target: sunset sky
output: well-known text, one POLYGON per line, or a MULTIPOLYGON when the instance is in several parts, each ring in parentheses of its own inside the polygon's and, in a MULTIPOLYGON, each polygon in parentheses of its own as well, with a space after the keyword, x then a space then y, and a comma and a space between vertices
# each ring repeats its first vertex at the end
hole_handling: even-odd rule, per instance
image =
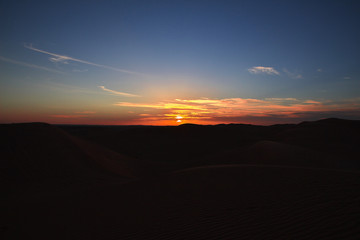
POLYGON ((176 125, 184 123, 214 124, 223 123, 242 123, 261 124, 292 123, 331 117, 360 120, 360 1, 200 1, 196 0, 170 1, 136 1, 15 1, 0 2, 0 123, 27 122, 45 122, 57 124, 79 124, 176 125))

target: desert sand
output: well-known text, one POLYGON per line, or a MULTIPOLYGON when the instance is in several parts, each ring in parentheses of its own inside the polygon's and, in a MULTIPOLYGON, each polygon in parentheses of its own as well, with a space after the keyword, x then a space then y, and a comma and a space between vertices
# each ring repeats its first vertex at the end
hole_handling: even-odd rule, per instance
POLYGON ((357 138, 359 131, 359 121, 329 119, 315 122, 307 122, 295 125, 268 126, 234 125, 205 126, 187 125, 176 127, 135 127, 55 126, 39 123, 1 125, 3 147, 1 165, 3 179, 1 185, 6 195, 1 200, 3 212, 1 219, 1 233, 4 239, 360 239, 360 229, 357 222, 360 217, 360 175, 358 159, 359 144, 357 138))

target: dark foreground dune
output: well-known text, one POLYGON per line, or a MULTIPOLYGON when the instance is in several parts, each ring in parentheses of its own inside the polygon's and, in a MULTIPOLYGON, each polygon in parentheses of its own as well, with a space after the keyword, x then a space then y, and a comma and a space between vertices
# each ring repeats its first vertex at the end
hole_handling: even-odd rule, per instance
POLYGON ((360 174, 356 172, 298 168, 230 165, 189 169, 147 181, 137 181, 121 185, 101 186, 84 189, 76 188, 56 194, 40 194, 12 203, 12 213, 14 217, 11 232, 17 232, 22 239, 191 239, 360 239, 360 231, 358 221, 360 214, 360 174))
POLYGON ((1 239, 360 239, 360 193, 359 148, 359 121, 330 119, 314 122, 307 122, 296 125, 278 125, 266 127, 247 125, 229 125, 207 126, 186 125, 177 127, 96 127, 64 126, 58 127, 40 123, 0 125, 2 146, 1 153, 1 186, 3 194, 1 198, 0 233, 1 239))

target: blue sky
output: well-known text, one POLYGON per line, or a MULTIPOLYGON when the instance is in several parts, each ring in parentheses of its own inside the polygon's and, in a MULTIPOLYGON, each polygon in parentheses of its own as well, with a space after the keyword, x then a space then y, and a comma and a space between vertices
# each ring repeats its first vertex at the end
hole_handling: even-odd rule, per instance
POLYGON ((161 124, 170 125, 186 122, 206 123, 239 122, 266 124, 310 120, 326 117, 341 117, 355 119, 360 118, 360 45, 360 4, 356 1, 6 1, 0 4, 0 46, 1 122, 44 121, 54 123, 115 124, 161 124))

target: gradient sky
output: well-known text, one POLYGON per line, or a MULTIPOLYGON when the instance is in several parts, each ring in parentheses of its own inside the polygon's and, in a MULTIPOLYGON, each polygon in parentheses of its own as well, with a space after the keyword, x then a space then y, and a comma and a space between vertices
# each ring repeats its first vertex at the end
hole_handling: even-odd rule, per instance
POLYGON ((51 123, 86 124, 129 124, 174 125, 182 123, 199 123, 203 124, 234 123, 271 124, 335 117, 360 120, 360 1, 238 1, 170 1, 106 1, 99 1, 0 1, 0 123, 41 121, 51 123))

